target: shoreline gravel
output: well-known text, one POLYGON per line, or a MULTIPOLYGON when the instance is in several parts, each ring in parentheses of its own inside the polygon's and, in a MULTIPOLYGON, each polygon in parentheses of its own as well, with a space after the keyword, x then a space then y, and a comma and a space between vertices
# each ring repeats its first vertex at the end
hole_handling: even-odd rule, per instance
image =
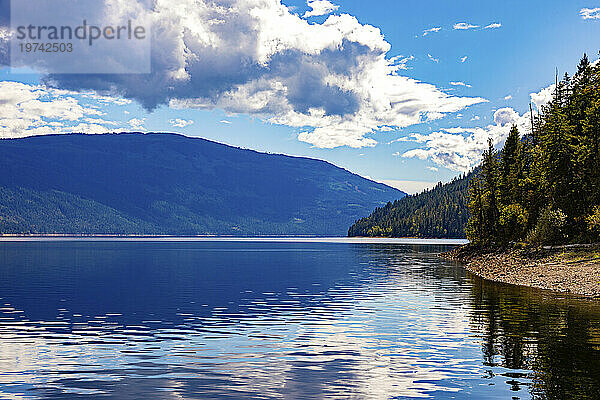
POLYGON ((487 249, 475 248, 469 245, 459 247, 442 255, 445 258, 461 262, 468 271, 482 278, 487 280, 554 291, 595 298, 600 298, 600 244, 594 245, 574 245, 533 249, 487 249))

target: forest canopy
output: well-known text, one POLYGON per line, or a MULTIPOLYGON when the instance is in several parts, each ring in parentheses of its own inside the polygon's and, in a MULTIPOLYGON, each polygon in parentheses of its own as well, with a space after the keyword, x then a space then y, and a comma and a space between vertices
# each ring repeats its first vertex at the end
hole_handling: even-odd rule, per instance
POLYGON ((391 237, 449 238, 464 238, 468 215, 467 207, 469 182, 474 173, 470 173, 456 178, 451 182, 446 184, 438 183, 433 189, 427 190, 419 194, 405 197, 378 208, 369 216, 359 220, 349 228, 348 236, 391 237))

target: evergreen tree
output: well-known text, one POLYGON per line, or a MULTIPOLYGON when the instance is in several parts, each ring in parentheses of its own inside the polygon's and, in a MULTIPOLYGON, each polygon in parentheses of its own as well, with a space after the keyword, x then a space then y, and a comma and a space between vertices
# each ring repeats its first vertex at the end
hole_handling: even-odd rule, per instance
POLYGON ((483 237, 492 242, 498 235, 499 231, 499 219, 498 196, 500 192, 498 187, 499 179, 499 174, 497 154, 491 139, 488 139, 488 149, 484 152, 481 167, 481 172, 483 187, 482 195, 483 197, 483 212, 484 218, 483 233, 483 237))
POLYGON ((519 186, 519 181, 521 177, 522 165, 522 147, 519 134, 517 127, 513 125, 510 131, 501 154, 500 165, 500 175, 499 179, 500 187, 500 198, 502 203, 506 204, 517 203, 521 201, 521 190, 519 186))

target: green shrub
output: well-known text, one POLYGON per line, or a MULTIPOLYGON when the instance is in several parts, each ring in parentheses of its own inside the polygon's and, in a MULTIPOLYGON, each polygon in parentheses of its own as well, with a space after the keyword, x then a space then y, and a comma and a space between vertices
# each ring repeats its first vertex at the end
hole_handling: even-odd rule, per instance
POLYGON ((586 217, 587 227, 592 234, 596 240, 600 239, 600 206, 595 206, 592 213, 586 217))
POLYGON ((521 238, 528 219, 527 212, 520 204, 511 204, 500 209, 500 224, 504 237, 505 241, 515 241, 521 238))
POLYGON ((546 244, 551 244, 560 242, 563 240, 564 236, 563 230, 566 224, 567 216, 559 209, 554 210, 550 207, 546 207, 542 212, 534 228, 527 234, 526 241, 531 244, 541 245, 546 244))

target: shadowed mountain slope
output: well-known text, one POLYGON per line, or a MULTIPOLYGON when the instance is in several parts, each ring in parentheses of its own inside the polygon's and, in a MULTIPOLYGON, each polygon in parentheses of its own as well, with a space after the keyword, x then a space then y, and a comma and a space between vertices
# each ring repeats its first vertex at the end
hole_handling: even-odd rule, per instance
POLYGON ((129 133, 123 134, 88 135, 79 134, 42 136, 0 140, 0 233, 140 234, 297 235, 344 235, 352 222, 389 201, 406 196, 403 192, 358 176, 324 161, 264 153, 232 147, 202 139, 162 133, 129 133))

